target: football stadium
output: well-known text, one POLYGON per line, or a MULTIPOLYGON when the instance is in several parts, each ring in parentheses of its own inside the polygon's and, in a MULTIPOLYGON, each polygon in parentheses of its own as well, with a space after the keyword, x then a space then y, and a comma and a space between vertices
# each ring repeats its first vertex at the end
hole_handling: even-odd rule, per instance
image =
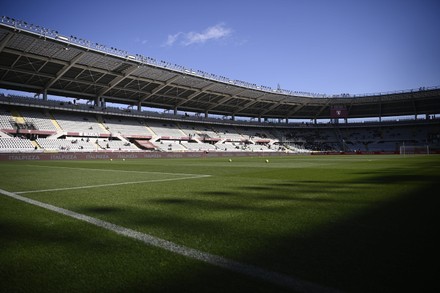
POLYGON ((0 95, 0 292, 425 292, 439 287, 434 276, 437 213, 440 170, 440 86, 364 95, 328 95, 276 89, 197 70, 107 46, 5 16, 0 19, 0 88, 21 93, 0 95))

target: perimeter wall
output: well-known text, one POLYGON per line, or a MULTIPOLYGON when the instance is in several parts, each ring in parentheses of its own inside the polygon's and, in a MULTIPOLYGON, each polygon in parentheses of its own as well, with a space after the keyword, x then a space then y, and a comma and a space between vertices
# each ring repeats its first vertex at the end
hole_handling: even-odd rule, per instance
MULTIPOLYGON (((36 152, 35 153, 30 152, 26 153, 0 153, 0 161, 25 161, 48 160, 97 160, 148 159, 173 158, 220 158, 225 157, 229 158, 236 157, 268 157, 291 156, 296 156, 300 155, 304 156, 315 155, 365 155, 400 154, 397 152, 323 152, 298 154, 277 152, 54 152, 50 153, 36 152)), ((432 154, 440 154, 440 151, 437 150, 430 153, 432 154)))
POLYGON ((267 157, 284 156, 290 154, 283 153, 269 152, 265 153, 261 152, 178 152, 118 152, 62 152, 46 153, 38 152, 31 153, 0 153, 0 161, 21 161, 44 160, 89 160, 132 159, 145 159, 168 158, 195 158, 218 157, 267 157))

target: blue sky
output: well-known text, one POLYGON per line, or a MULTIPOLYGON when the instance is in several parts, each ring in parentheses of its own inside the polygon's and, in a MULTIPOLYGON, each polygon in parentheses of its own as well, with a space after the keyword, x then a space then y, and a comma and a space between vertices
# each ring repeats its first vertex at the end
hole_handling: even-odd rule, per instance
POLYGON ((133 1, 93 1, 3 0, 0 4, 0 14, 56 30, 65 35, 74 36, 127 51, 131 54, 139 54, 230 78, 275 88, 279 85, 288 90, 330 94, 350 93, 355 94, 395 91, 421 87, 440 86, 440 0, 367 0, 363 1, 347 0, 299 0, 243 1, 237 0, 205 1, 133 1))

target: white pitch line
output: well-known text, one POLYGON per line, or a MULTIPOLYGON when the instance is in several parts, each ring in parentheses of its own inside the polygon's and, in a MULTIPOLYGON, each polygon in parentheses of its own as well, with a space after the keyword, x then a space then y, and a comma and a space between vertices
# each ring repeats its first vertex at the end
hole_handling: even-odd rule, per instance
POLYGON ((130 238, 138 240, 146 244, 156 247, 184 256, 232 271, 263 280, 292 289, 298 292, 310 292, 314 293, 333 292, 339 292, 331 288, 324 287, 310 282, 305 281, 283 274, 267 270, 256 266, 245 264, 219 256, 204 252, 168 241, 148 234, 143 233, 92 217, 45 203, 21 196, 17 194, 0 189, 0 194, 13 198, 17 200, 55 212, 105 229, 130 238))
POLYGON ((184 180, 202 178, 210 177, 210 175, 197 175, 199 176, 185 177, 179 178, 157 179, 138 181, 125 182, 115 183, 101 184, 72 187, 56 188, 39 190, 19 191, 14 193, 17 194, 23 194, 34 193, 47 192, 62 191, 71 190, 86 189, 103 187, 114 186, 122 185, 139 184, 145 183, 162 182, 171 181, 184 180))
POLYGON ((30 165, 28 164, 23 166, 38 167, 52 168, 69 169, 76 170, 97 171, 109 172, 128 173, 149 174, 162 174, 166 175, 187 176, 191 176, 195 175, 206 176, 210 176, 208 175, 199 174, 185 173, 172 173, 168 172, 148 171, 140 171, 128 170, 108 169, 84 168, 76 167, 57 166, 39 165, 38 165, 30 165))

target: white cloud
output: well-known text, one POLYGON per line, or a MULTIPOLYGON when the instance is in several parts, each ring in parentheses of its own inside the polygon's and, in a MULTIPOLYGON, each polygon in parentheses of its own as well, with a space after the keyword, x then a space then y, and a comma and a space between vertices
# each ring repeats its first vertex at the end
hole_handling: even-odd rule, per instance
POLYGON ((172 35, 168 35, 167 42, 166 40, 165 46, 172 46, 177 40, 182 33, 180 31, 179 33, 172 35))
POLYGON ((142 43, 140 44, 144 45, 148 43, 148 40, 146 39, 141 39, 140 37, 136 37, 135 42, 138 43, 142 43))
POLYGON ((220 39, 225 38, 231 35, 232 31, 231 29, 226 27, 222 24, 219 24, 208 28, 204 31, 202 33, 194 32, 190 32, 185 35, 185 39, 183 42, 184 45, 189 45, 197 43, 204 43, 207 41, 212 40, 216 40, 220 39))
POLYGON ((168 35, 167 42, 166 40, 165 46, 171 46, 175 44, 179 40, 181 45, 188 46, 194 44, 200 43, 202 44, 208 41, 212 40, 216 40, 223 39, 228 37, 232 34, 232 30, 221 23, 214 26, 209 27, 202 32, 193 32, 193 31, 186 33, 180 32, 176 34, 172 35, 168 35))

